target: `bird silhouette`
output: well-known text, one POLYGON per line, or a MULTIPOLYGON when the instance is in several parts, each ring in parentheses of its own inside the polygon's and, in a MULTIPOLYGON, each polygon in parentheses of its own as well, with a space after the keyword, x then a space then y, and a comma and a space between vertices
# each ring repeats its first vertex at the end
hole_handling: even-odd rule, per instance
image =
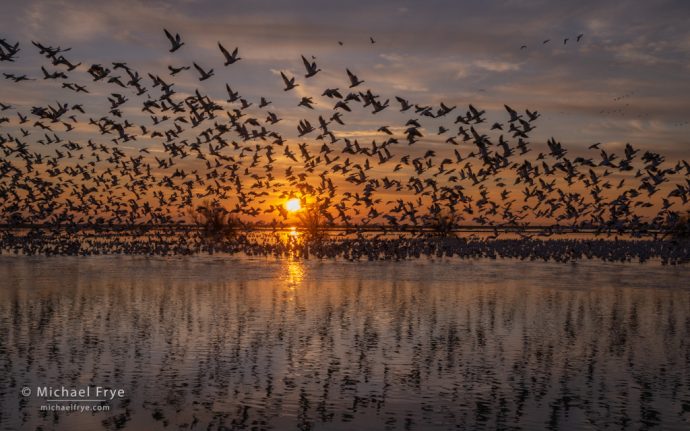
POLYGON ((166 29, 164 29, 164 32, 166 36, 170 42, 172 46, 169 52, 175 52, 185 44, 181 40, 181 38, 179 34, 175 34, 174 38, 171 33, 166 29))
POLYGON ((214 75, 214 73, 213 69, 209 69, 208 71, 205 70, 195 63, 193 63, 193 65, 200 75, 199 80, 202 81, 206 80, 210 78, 214 75))
POLYGON ((304 56, 301 56, 302 60, 307 71, 305 78, 308 78, 316 75, 321 69, 317 67, 316 63, 308 61, 304 56))
POLYGON ((293 77, 288 79, 288 77, 282 72, 280 72, 280 73, 285 85, 284 91, 288 91, 298 86, 299 86, 299 84, 295 84, 295 78, 293 77))
POLYGON ((239 48, 237 46, 233 51, 231 55, 225 48, 224 48, 220 42, 218 42, 218 46, 222 53, 225 59, 225 61, 224 65, 227 66, 231 64, 233 64, 241 59, 242 58, 238 57, 238 52, 239 48))

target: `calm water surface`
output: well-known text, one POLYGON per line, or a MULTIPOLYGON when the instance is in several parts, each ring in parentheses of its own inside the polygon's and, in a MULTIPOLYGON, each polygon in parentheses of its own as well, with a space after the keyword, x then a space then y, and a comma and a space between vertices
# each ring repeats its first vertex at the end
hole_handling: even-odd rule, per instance
POLYGON ((690 267, 586 262, 574 264, 506 261, 322 262, 208 257, 153 259, 125 257, 53 258, 0 257, 0 430, 153 429, 609 429, 690 429, 690 267), (111 411, 58 413, 39 411, 46 399, 20 395, 22 387, 60 387, 106 386, 125 389, 125 398, 106 403, 111 411))

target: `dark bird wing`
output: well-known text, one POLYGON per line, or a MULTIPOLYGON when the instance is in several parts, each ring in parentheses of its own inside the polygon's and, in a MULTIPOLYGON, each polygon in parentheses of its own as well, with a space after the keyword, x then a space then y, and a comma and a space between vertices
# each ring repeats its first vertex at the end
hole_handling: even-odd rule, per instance
POLYGON ((303 61, 305 67, 308 73, 309 72, 312 70, 312 64, 302 55, 301 57, 303 61))
POLYGON ((229 52, 224 48, 220 42, 218 42, 218 46, 220 50, 224 56, 226 60, 226 61, 232 58, 229 52))
POLYGON ((164 28, 164 31, 167 37, 173 45, 175 45, 177 41, 176 40, 168 30, 164 28))
POLYGON ((193 65, 196 69, 202 76, 205 75, 206 75, 206 71, 205 71, 198 65, 194 62, 193 65))

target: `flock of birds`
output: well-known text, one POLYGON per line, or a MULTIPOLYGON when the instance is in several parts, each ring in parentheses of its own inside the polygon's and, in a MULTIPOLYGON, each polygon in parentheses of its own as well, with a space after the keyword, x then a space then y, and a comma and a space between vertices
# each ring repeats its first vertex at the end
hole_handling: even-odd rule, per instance
MULTIPOLYGON (((575 43, 580 43, 585 34, 581 33, 575 37, 575 43)), ((563 38, 563 44, 564 46, 568 44, 568 43, 571 39, 570 37, 567 37, 563 38)), ((541 42, 541 45, 546 45, 550 43, 552 39, 546 39, 541 42)), ((528 45, 524 44, 520 46, 520 50, 523 50, 528 49, 528 45)))
MULTIPOLYGON (((553 225, 613 232, 659 232, 676 225, 688 207, 690 196, 690 165, 685 159, 669 163, 663 155, 626 145, 619 153, 598 143, 590 146, 587 153, 575 155, 553 137, 543 146, 529 141, 541 113, 504 105, 506 120, 489 122, 487 112, 469 103, 466 109, 444 102, 431 106, 397 95, 391 100, 366 87, 366 77, 347 67, 340 87, 324 89, 320 97, 299 94, 296 105, 286 108, 303 116, 290 134, 278 109, 268 97, 250 101, 226 82, 227 99, 223 101, 203 92, 203 87, 183 96, 175 88, 174 77, 181 73, 194 73, 199 82, 220 79, 214 70, 195 61, 183 66, 169 65, 167 75, 139 71, 125 62, 86 65, 71 58, 71 49, 32 41, 33 47, 47 60, 36 75, 2 72, 7 85, 21 86, 32 80, 54 81, 66 100, 75 93, 95 104, 60 101, 28 107, 0 99, 0 202, 3 245, 16 244, 15 228, 57 228, 74 233, 85 227, 181 226, 189 223, 190 210, 204 202, 229 213, 249 226, 285 227, 293 216, 284 207, 285 200, 298 197, 323 227, 450 230, 467 224, 495 229, 516 228, 525 236, 530 225, 548 226, 541 234, 549 235, 553 225), (395 111, 408 118, 397 124, 381 124, 369 142, 354 138, 345 130, 349 116, 395 111), (105 98, 89 95, 94 85, 110 94, 105 98), (107 112, 95 112, 107 101, 107 112)), ((280 71, 284 92, 291 92, 308 80, 317 80, 321 70, 314 57, 302 56, 304 78, 280 71)), ((24 48, 16 42, 0 39, 0 66, 17 62, 24 48)), ((224 68, 242 61, 239 47, 227 49, 219 42, 220 59, 224 68)), ((172 56, 185 50, 184 38, 164 29, 172 56)))

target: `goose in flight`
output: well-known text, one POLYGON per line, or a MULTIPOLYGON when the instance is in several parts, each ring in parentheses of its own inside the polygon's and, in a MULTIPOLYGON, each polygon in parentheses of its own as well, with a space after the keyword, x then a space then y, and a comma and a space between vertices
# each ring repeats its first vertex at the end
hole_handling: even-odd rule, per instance
POLYGON ((317 74, 321 69, 317 67, 316 63, 314 62, 310 62, 303 56, 301 56, 302 59, 305 67, 307 71, 305 78, 308 78, 313 76, 317 74))
POLYGON ((437 117, 441 117, 446 115, 451 112, 457 107, 455 106, 449 107, 447 106, 442 102, 441 101, 439 110, 437 112, 437 117))
POLYGON ((298 104, 298 106, 303 106, 313 110, 314 109, 312 105, 314 103, 312 98, 310 97, 302 97, 301 101, 298 104))
POLYGON ((220 42, 218 42, 218 46, 222 53, 225 59, 224 67, 225 66, 227 66, 236 62, 241 59, 238 55, 238 47, 235 48, 231 54, 224 48, 220 42))
POLYGON ((236 101, 239 100, 239 92, 237 91, 233 91, 230 86, 226 83, 226 90, 229 96, 228 102, 232 102, 231 103, 236 101))
POLYGON ((380 103, 379 101, 375 100, 371 101, 374 108, 372 112, 374 114, 375 114, 383 110, 388 107, 389 103, 389 102, 388 98, 384 103, 380 103))
POLYGON ((541 114, 537 111, 531 112, 530 110, 526 109, 525 111, 528 117, 530 122, 535 120, 541 116, 541 114))
POLYGON ((259 103, 259 108, 263 108, 271 104, 272 103, 271 101, 266 99, 265 97, 261 97, 260 104, 259 103))
POLYGON ((511 123, 517 121, 522 116, 517 113, 517 112, 507 105, 504 104, 504 106, 506 110, 510 115, 511 119, 509 120, 511 123))
POLYGON ((173 66, 168 65, 168 68, 170 72, 170 75, 174 76, 180 72, 184 70, 189 70, 190 68, 190 66, 173 67, 173 66))
POLYGON ((8 73, 3 73, 6 79, 12 80, 13 81, 17 83, 23 81, 33 80, 35 79, 28 78, 28 76, 24 74, 19 76, 14 74, 8 73))
POLYGON ((172 46, 169 52, 173 52, 177 50, 182 46, 185 44, 181 40, 181 38, 179 34, 177 34, 173 37, 171 33, 166 29, 164 28, 165 35, 166 35, 170 42, 171 42, 172 46))
POLYGON ((338 88, 329 89, 331 88, 324 90, 324 91, 321 96, 326 96, 330 98, 335 98, 342 99, 343 97, 338 88))
POLYGON ((576 38, 576 42, 579 42, 582 38, 585 35, 583 33, 579 34, 576 38))
POLYGON ((194 62, 193 65, 197 70, 201 76, 200 75, 199 81, 203 81, 208 79, 214 75, 214 73, 213 69, 209 69, 207 72, 194 62))
POLYGON ((401 107, 400 111, 403 112, 408 110, 413 107, 412 106, 409 101, 401 97, 397 96, 396 95, 396 99, 401 105, 401 107))
POLYGON ((45 68, 45 67, 41 66, 41 69, 44 75, 44 79, 67 79, 67 75, 63 72, 59 72, 59 71, 49 73, 45 68))
POLYGON ((19 42, 17 42, 13 45, 9 43, 4 39, 0 38, 0 61, 8 61, 12 62, 15 60, 15 56, 20 50, 19 46, 19 42))
POLYGON ((294 88, 300 84, 295 84, 295 77, 289 78, 281 71, 280 73, 286 87, 283 91, 288 91, 294 88))
POLYGON ((306 119, 304 120, 300 120, 297 128, 298 132, 298 136, 301 137, 315 130, 313 126, 306 119))
POLYGON ((363 80, 359 80, 357 76, 352 73, 349 69, 346 69, 346 71, 350 80, 351 84, 351 85, 348 87, 353 88, 365 82, 363 80))

